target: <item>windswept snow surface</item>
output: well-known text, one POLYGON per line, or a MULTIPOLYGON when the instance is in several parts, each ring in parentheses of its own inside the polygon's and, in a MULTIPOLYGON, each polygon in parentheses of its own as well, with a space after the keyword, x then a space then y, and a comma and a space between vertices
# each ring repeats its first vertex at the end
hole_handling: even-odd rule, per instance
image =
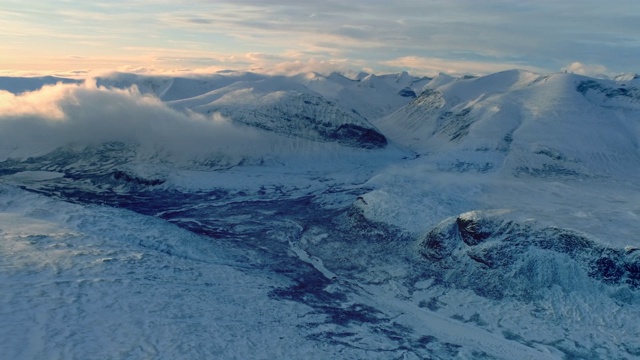
POLYGON ((288 77, 236 72, 181 78, 112 74, 87 84, 55 84, 59 79, 0 79, 0 131, 0 359, 192 359, 196 358, 291 359, 634 359, 640 356, 640 93, 634 75, 605 80, 567 74, 543 75, 514 70, 476 78, 415 78, 405 73, 381 76, 307 73, 288 77))

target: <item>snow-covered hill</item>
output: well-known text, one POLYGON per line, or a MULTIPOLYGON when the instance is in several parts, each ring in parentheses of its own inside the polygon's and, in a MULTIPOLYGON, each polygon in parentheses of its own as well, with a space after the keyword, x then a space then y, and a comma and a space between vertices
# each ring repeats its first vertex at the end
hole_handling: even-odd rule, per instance
POLYGON ((415 78, 405 73, 391 75, 306 73, 291 77, 226 71, 200 77, 168 77, 116 73, 85 83, 55 84, 59 79, 0 79, 0 124, 0 310, 0 358, 147 358, 542 359, 632 359, 640 356, 640 89, 634 75, 605 80, 563 73, 544 75, 515 70, 478 77, 415 78))

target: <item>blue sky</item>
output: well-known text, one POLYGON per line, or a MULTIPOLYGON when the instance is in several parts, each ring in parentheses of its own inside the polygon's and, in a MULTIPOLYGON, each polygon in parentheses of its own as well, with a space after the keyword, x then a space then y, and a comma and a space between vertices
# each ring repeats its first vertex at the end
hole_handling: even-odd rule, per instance
POLYGON ((307 71, 362 70, 380 73, 407 70, 412 73, 432 75, 439 72, 482 74, 514 68, 545 72, 567 70, 592 75, 640 71, 640 0, 545 0, 527 1, 505 0, 404 0, 388 1, 370 0, 340 1, 277 0, 271 1, 246 0, 224 1, 197 0, 187 1, 144 0, 80 1, 0 0, 0 72, 78 72, 113 70, 164 72, 190 72, 238 69, 281 73, 307 71))

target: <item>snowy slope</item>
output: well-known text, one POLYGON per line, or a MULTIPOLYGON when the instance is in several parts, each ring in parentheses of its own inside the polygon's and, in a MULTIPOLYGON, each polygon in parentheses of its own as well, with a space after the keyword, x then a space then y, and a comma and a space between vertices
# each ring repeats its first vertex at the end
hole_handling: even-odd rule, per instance
POLYGON ((419 153, 442 157, 441 167, 452 169, 486 171, 500 170, 522 175, 545 176, 567 175, 600 176, 626 174, 640 164, 640 133, 639 122, 640 90, 635 86, 619 84, 612 81, 591 79, 573 74, 555 74, 544 76, 524 71, 513 70, 473 79, 460 79, 426 87, 425 91, 410 104, 375 124, 391 139, 419 153))
POLYGON ((307 89, 302 85, 285 78, 272 78, 258 81, 238 82, 193 98, 170 102, 170 106, 181 110, 188 109, 205 114, 216 114, 230 119, 234 122, 294 137, 306 138, 312 140, 336 142, 343 145, 366 148, 378 148, 386 146, 386 139, 364 118, 357 113, 344 111, 334 103, 307 89))
POLYGON ((290 280, 262 270, 247 252, 223 246, 162 221, 120 210, 72 205, 1 187, 2 208, 0 214, 2 309, 0 353, 6 359, 100 358, 105 359, 138 358, 282 358, 301 357, 322 359, 338 350, 331 346, 316 348, 307 345, 306 334, 297 327, 308 310, 305 306, 278 301, 269 297, 270 289, 290 285, 290 280))
POLYGON ((355 79, 350 79, 339 73, 332 73, 327 76, 315 73, 304 74, 298 77, 299 81, 312 90, 317 92, 326 98, 337 103, 345 109, 351 109, 368 119, 373 121, 390 113, 407 104, 421 89, 430 79, 413 77, 404 72, 399 74, 391 74, 378 76, 374 74, 363 74, 355 79))
POLYGON ((113 73, 101 76, 96 79, 98 85, 107 87, 120 88, 127 88, 135 86, 143 93, 155 95, 163 101, 169 101, 180 100, 195 97, 237 82, 246 81, 257 81, 265 78, 268 76, 253 73, 243 72, 221 72, 215 74, 204 76, 182 77, 152 76, 132 74, 133 73, 113 73))

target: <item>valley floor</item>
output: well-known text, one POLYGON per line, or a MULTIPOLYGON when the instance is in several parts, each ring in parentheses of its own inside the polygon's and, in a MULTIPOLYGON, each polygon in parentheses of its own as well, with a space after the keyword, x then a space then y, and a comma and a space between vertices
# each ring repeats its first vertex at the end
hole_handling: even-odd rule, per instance
MULTIPOLYGON (((558 273, 545 287, 526 295, 516 293, 499 298, 482 294, 444 269, 434 269, 419 253, 420 240, 442 220, 473 210, 510 209, 518 221, 536 220, 536 226, 560 226, 581 231, 615 249, 633 245, 640 211, 635 184, 606 187, 596 182, 504 180, 492 175, 433 173, 424 181, 429 164, 407 159, 393 166, 364 166, 356 177, 349 170, 331 173, 296 170, 284 175, 282 171, 247 167, 212 173, 174 172, 165 185, 135 194, 102 193, 80 187, 60 186, 64 179, 51 173, 27 172, 5 176, 5 183, 20 183, 50 198, 4 184, 0 190, 0 269, 2 313, 0 353, 3 358, 114 358, 239 358, 450 359, 632 358, 640 355, 638 291, 623 284, 605 284, 586 276, 586 265, 570 259, 559 267, 554 253, 540 253, 533 266, 548 267, 558 273)), ((501 275, 536 286, 542 284, 514 273, 501 275)), ((532 251, 515 260, 525 262, 540 249, 532 251)))

